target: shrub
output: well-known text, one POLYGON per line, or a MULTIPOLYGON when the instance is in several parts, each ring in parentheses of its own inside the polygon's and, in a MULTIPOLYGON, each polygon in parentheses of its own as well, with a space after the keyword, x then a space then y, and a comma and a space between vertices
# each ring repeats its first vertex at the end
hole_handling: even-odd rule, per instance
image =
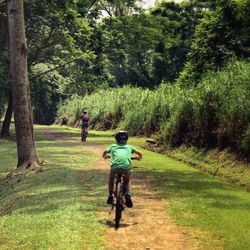
POLYGON ((250 160, 250 125, 248 125, 248 127, 244 134, 243 135, 242 140, 240 144, 240 150, 242 154, 248 157, 248 160, 250 160))
POLYGON ((59 110, 58 116, 65 117, 72 123, 75 123, 78 117, 83 110, 89 111, 93 126, 99 129, 111 129, 120 128, 125 129, 131 134, 135 134, 154 135, 160 145, 166 146, 175 147, 185 143, 204 148, 217 147, 229 147, 235 151, 242 154, 246 154, 250 151, 249 140, 250 108, 250 63, 242 61, 232 61, 226 68, 220 71, 208 73, 200 82, 197 87, 189 88, 183 88, 178 85, 163 84, 154 90, 143 89, 141 88, 126 87, 99 91, 94 94, 83 97, 73 97, 64 104, 59 110))

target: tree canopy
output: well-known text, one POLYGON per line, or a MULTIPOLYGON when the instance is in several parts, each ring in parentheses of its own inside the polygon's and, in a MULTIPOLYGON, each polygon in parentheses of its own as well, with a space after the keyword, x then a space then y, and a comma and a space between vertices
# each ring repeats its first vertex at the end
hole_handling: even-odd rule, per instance
MULTIPOLYGON (((184 86, 194 85, 207 71, 220 69, 232 58, 249 58, 249 29, 250 5, 248 0, 212 1, 199 0, 185 1, 178 3, 168 1, 159 3, 154 7, 146 11, 140 8, 140 1, 109 0, 97 1, 93 0, 85 1, 70 1, 26 0, 25 5, 25 16, 28 47, 28 68, 30 79, 32 100, 35 122, 45 124, 49 124, 54 121, 58 105, 71 95, 84 96, 98 90, 127 85, 153 89, 163 82, 171 84, 180 84, 184 86)), ((3 114, 7 104, 10 89, 8 79, 9 64, 8 60, 7 17, 5 5, 0 5, 0 42, 1 46, 0 75, 0 113, 3 114)))

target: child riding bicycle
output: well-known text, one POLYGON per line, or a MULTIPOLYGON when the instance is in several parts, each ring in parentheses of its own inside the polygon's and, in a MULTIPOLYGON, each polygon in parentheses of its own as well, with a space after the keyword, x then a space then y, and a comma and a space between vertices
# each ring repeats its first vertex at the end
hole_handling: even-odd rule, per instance
POLYGON ((130 208, 134 206, 131 199, 130 190, 129 186, 130 186, 131 163, 132 154, 136 155, 135 159, 140 160, 143 158, 141 152, 137 151, 135 147, 127 144, 128 136, 127 132, 123 131, 120 131, 115 134, 115 138, 117 143, 109 146, 103 153, 103 158, 106 159, 110 157, 110 163, 111 169, 109 177, 109 195, 107 201, 108 204, 112 204, 113 200, 113 191, 115 174, 119 173, 123 174, 124 178, 123 186, 123 190, 125 190, 125 194, 126 206, 130 208))
POLYGON ((82 122, 81 127, 82 132, 81 132, 83 136, 83 133, 86 133, 87 136, 88 132, 88 129, 90 120, 87 112, 85 110, 83 113, 79 118, 80 118, 82 122))

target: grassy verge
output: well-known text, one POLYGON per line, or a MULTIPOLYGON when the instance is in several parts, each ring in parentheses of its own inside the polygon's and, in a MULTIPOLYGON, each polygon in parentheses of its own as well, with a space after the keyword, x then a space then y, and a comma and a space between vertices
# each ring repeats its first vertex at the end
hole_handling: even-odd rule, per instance
POLYGON ((146 176, 154 176, 156 180, 152 184, 157 193, 166 200, 166 207, 178 225, 184 226, 190 236, 198 239, 201 243, 200 249, 250 249, 250 244, 249 240, 250 236, 250 195, 239 187, 231 185, 222 180, 217 179, 203 173, 185 164, 156 153, 147 151, 143 151, 144 155, 143 163, 143 167, 138 168, 137 171, 146 176))
POLYGON ((167 155, 184 162, 190 164, 199 169, 210 174, 215 175, 228 181, 231 183, 242 186, 248 189, 248 185, 250 188, 250 164, 246 162, 240 161, 238 157, 231 152, 227 150, 220 150, 216 149, 210 150, 204 150, 191 147, 184 146, 184 145, 174 150, 167 151, 167 155))
MULTIPOLYGON (((0 243, 1 249, 105 249, 105 240, 103 236, 103 219, 96 215, 96 211, 105 202, 106 188, 102 173, 91 169, 96 155, 85 152, 80 144, 62 141, 47 140, 42 133, 45 127, 36 127, 36 136, 39 155, 48 161, 43 172, 27 176, 23 173, 10 180, 1 180, 0 217, 0 228, 1 236, 0 243)), ((250 195, 239 187, 231 185, 220 179, 211 177, 185 164, 156 153, 141 149, 144 155, 143 162, 134 162, 134 178, 139 175, 153 176, 152 187, 160 196, 166 200, 166 208, 177 224, 182 226, 191 237, 196 238, 201 242, 200 249, 250 249, 250 195)), ((4 159, 0 163, 1 177, 15 164, 15 144, 11 141, 1 141, 0 152, 4 152, 4 159)), ((88 139, 88 144, 105 146, 113 142, 112 132, 94 132, 88 139)), ((53 132, 67 132, 68 135, 79 138, 79 129, 50 127, 49 130, 53 132)), ((141 146, 144 144, 145 138, 133 138, 129 140, 129 144, 141 146)))
MULTIPOLYGON (((183 163, 160 154, 148 151, 141 148, 145 143, 145 138, 139 138, 131 137, 128 142, 133 145, 137 145, 143 153, 144 157, 142 162, 133 162, 134 166, 134 178, 138 175, 153 176, 155 177, 151 187, 162 197, 166 200, 166 208, 178 225, 182 226, 190 236, 197 239, 200 243, 200 249, 250 249, 250 244, 249 240, 250 236, 250 215, 249 211, 250 207, 250 195, 242 188, 228 183, 224 180, 216 176, 215 179, 208 174, 201 172, 187 164, 183 163)), ((114 142, 111 136, 112 132, 95 132, 95 137, 89 139, 89 143, 100 143, 106 145, 114 142)), ((212 161, 207 161, 206 165, 211 167, 212 161)), ((221 157, 221 162, 227 159, 221 157)))
MULTIPOLYGON (((1 236, 0 243, 1 249, 104 249, 105 244, 105 240, 102 234, 103 226, 100 222, 101 218, 97 218, 96 212, 103 203, 106 187, 101 175, 92 169, 93 163, 98 156, 89 152, 84 152, 80 144, 62 141, 58 141, 48 140, 43 134, 41 126, 36 129, 36 136, 38 152, 41 158, 46 159, 46 164, 43 171, 34 175, 23 172, 12 179, 1 179, 0 218, 0 230, 1 236)), ((1 154, 0 171, 2 177, 15 166, 16 160, 14 142, 8 141, 1 141, 0 148, 1 154)), ((49 128, 50 131, 55 131, 66 132, 66 129, 53 128, 49 128)))

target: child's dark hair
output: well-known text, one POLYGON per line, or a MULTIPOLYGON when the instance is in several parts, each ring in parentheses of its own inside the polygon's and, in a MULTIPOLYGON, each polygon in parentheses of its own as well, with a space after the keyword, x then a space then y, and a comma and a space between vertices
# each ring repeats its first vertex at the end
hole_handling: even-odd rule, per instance
POLYGON ((117 142, 118 143, 124 142, 123 143, 127 141, 128 139, 128 133, 125 131, 120 131, 115 134, 115 138, 117 142))

